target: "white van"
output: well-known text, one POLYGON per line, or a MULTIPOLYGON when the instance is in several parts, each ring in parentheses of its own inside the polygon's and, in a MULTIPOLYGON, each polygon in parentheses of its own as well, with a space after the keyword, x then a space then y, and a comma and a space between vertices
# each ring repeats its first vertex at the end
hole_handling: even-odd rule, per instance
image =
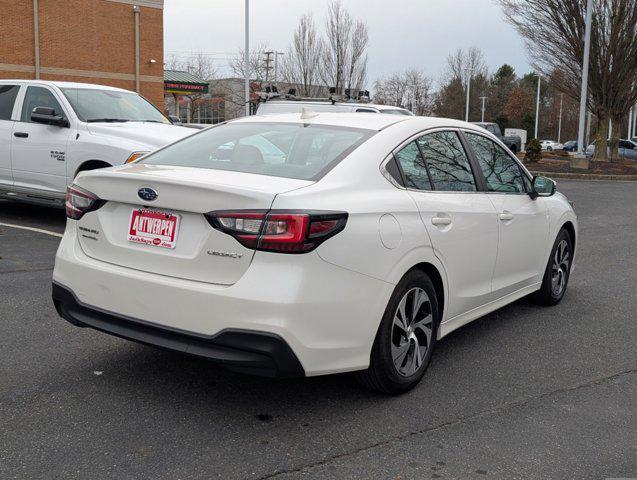
POLYGON ((378 113, 413 116, 413 113, 406 109, 399 107, 367 103, 351 102, 334 102, 323 100, 280 100, 274 99, 259 104, 257 111, 257 115, 265 115, 287 113, 301 113, 304 107, 316 112, 348 112, 371 113, 378 113))
POLYGON ((0 197, 59 206, 63 205, 67 186, 80 171, 119 165, 130 162, 151 151, 195 133, 196 130, 173 125, 156 107, 136 93, 118 88, 89 84, 31 80, 0 80, 0 197))

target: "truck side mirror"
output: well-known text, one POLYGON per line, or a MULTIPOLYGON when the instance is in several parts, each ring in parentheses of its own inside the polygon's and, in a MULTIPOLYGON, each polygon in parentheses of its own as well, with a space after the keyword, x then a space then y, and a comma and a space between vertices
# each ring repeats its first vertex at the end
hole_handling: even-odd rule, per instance
POLYGON ((180 118, 174 115, 169 115, 169 117, 168 117, 172 124, 179 125, 181 124, 181 122, 180 118))
POLYGON ((31 114, 31 122, 62 127, 69 127, 70 125, 67 119, 60 115, 56 115, 54 108, 44 107, 36 107, 31 114))

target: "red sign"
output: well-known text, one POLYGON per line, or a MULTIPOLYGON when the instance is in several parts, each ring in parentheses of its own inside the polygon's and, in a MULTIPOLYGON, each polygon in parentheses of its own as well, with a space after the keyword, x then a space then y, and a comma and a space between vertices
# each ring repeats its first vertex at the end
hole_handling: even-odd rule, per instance
POLYGON ((176 245, 176 241, 179 225, 179 216, 174 214, 157 211, 141 209, 136 209, 131 212, 129 231, 127 237, 130 242, 156 246, 164 248, 174 249, 176 245))

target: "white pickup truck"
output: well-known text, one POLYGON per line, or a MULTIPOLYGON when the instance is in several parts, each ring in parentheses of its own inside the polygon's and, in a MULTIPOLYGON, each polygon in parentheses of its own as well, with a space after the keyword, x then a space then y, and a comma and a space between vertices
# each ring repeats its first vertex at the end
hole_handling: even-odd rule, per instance
POLYGON ((195 133, 196 130, 174 125, 153 105, 136 93, 121 89, 99 85, 31 80, 0 80, 0 197, 50 205, 63 205, 67 186, 80 171, 117 165, 132 161, 146 153, 195 133))

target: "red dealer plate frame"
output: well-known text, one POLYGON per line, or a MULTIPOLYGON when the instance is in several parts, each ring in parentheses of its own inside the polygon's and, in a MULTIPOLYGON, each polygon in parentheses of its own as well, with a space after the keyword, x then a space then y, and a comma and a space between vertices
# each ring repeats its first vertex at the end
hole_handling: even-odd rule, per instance
POLYGON ((180 223, 180 216, 169 212, 141 208, 131 210, 131 213, 127 235, 128 242, 148 245, 156 247, 171 249, 175 249, 180 223))

